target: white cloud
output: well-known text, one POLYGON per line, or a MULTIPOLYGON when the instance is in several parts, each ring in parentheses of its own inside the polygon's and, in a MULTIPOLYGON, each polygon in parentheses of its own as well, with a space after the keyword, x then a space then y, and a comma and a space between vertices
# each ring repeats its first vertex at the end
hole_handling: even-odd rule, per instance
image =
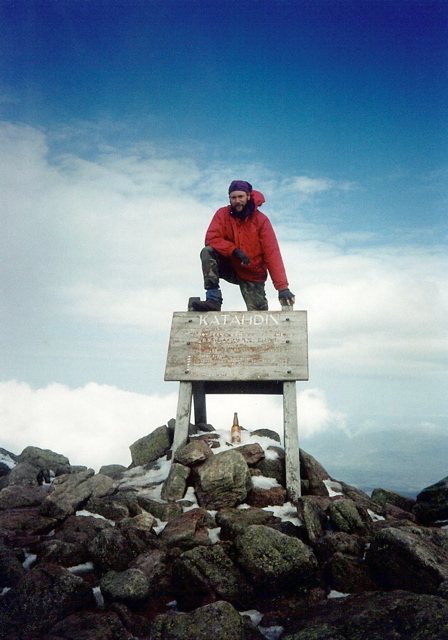
MULTIPOLYGON (((166 395, 146 395, 124 391, 112 386, 90 383, 81 388, 71 389, 65 385, 51 384, 44 388, 33 389, 26 383, 14 381, 0 383, 0 420, 2 424, 2 447, 18 455, 28 445, 52 450, 67 456, 72 464, 87 465, 97 470, 104 464, 118 463, 128 466, 131 461, 129 446, 138 439, 146 435, 176 416, 177 393, 166 395)), ((250 431, 268 427, 283 436, 283 417, 281 401, 273 396, 219 396, 207 395, 208 421, 218 430, 231 428, 234 410, 238 412, 241 424, 250 431)), ((343 417, 328 408, 324 392, 314 389, 298 393, 299 436, 313 435, 343 421, 343 417)))

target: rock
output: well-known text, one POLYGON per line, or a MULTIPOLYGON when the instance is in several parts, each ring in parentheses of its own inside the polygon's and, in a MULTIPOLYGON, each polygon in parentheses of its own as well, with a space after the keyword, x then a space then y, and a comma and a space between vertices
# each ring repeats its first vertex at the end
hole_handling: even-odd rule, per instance
MULTIPOLYGON (((212 449, 216 448, 220 448, 221 445, 219 439, 219 435, 216 433, 206 433, 202 434, 196 435, 194 437, 190 438, 190 442, 195 441, 203 441, 212 449)), ((202 425, 198 425, 199 427, 202 425)))
POLYGON ((328 518, 325 511, 331 504, 331 499, 318 496, 303 496, 297 500, 296 504, 299 517, 303 522, 307 532, 308 538, 311 544, 315 544, 323 536, 326 531, 328 518))
POLYGON ((138 569, 143 572, 147 579, 149 591, 148 595, 152 596, 165 595, 173 595, 173 587, 171 583, 172 567, 172 559, 163 551, 158 549, 140 555, 130 563, 129 568, 133 568, 138 569))
POLYGON ((361 559, 337 551, 332 557, 327 567, 331 586, 335 590, 346 594, 367 591, 374 591, 377 587, 372 579, 369 566, 361 559))
POLYGON ((215 525, 213 519, 205 509, 197 508, 189 511, 176 518, 167 524, 159 536, 162 543, 168 547, 178 547, 183 550, 187 550, 199 545, 211 545, 212 543, 208 535, 208 528, 213 528, 215 525))
POLYGON ((213 456, 195 470, 193 481, 199 505, 208 509, 219 509, 225 507, 232 507, 243 502, 252 486, 251 476, 247 465, 242 455, 235 450, 231 449, 213 456))
POLYGON ((100 498, 96 497, 90 497, 84 507, 86 511, 103 516, 109 520, 116 522, 128 517, 133 517, 143 512, 137 501, 137 497, 129 492, 120 492, 109 496, 104 496, 100 498))
POLYGON ((18 463, 28 462, 40 469, 45 480, 49 482, 52 473, 56 476, 68 473, 70 473, 70 464, 69 460, 66 456, 59 454, 47 449, 43 449, 33 446, 27 446, 18 457, 18 463))
POLYGON ((58 564, 64 567, 71 567, 85 563, 90 559, 86 546, 79 543, 65 542, 54 537, 53 539, 42 542, 36 549, 39 564, 46 563, 58 564))
POLYGON ((377 592, 353 595, 346 598, 338 598, 327 600, 306 610, 301 620, 294 622, 294 629, 289 629, 283 640, 437 640, 448 638, 448 603, 441 598, 429 595, 418 595, 401 591, 394 591, 390 593, 377 592))
POLYGON ((342 532, 332 532, 328 533, 323 537, 318 540, 314 547, 315 552, 317 556, 322 563, 326 562, 337 552, 352 556, 361 559, 364 557, 366 549, 366 542, 358 536, 342 532))
MULTIPOLYGON (((202 462, 213 456, 213 452, 205 439, 194 438, 187 444, 176 450, 174 457, 174 461, 188 467, 193 466, 202 462)), ((208 438, 211 436, 205 435, 204 438, 208 438)))
POLYGON ((150 513, 155 517, 164 522, 168 522, 183 514, 182 506, 177 503, 166 503, 157 501, 143 494, 139 494, 137 497, 138 502, 144 510, 150 513))
POLYGON ((275 516, 270 512, 256 507, 252 507, 248 509, 225 508, 220 510, 216 515, 216 522, 221 528, 220 536, 222 540, 233 540, 238 536, 245 532, 248 527, 252 525, 257 525, 274 526, 281 523, 281 519, 275 516))
POLYGON ((287 536, 269 527, 261 525, 252 525, 242 534, 236 538, 235 543, 238 563, 249 578, 255 589, 261 596, 293 593, 308 590, 318 584, 319 576, 319 570, 317 560, 314 554, 301 540, 287 536))
POLYGON ((276 432, 270 429, 256 429, 258 430, 251 431, 251 437, 254 436, 264 437, 276 441, 280 443, 281 442, 280 435, 276 432))
POLYGON ((91 588, 84 580, 55 565, 43 565, 30 571, 0 600, 0 637, 5 638, 15 633, 24 638, 32 634, 41 634, 47 631, 57 622, 77 611, 87 608, 95 608, 95 602, 91 588))
POLYGON ((131 532, 122 532, 116 529, 103 529, 92 541, 88 546, 89 553, 94 564, 103 570, 123 571, 128 567, 129 563, 139 555, 149 550, 149 545, 142 541, 138 534, 131 532))
POLYGON ((264 489, 255 487, 250 490, 246 499, 246 503, 252 506, 261 508, 271 506, 283 506, 287 500, 287 490, 280 486, 276 486, 269 489, 264 489))
POLYGON ((265 458, 265 454, 263 449, 259 443, 251 443, 249 444, 243 445, 235 448, 235 450, 242 454, 245 460, 248 465, 254 465, 261 460, 265 458))
POLYGON ((372 501, 384 507, 388 504, 407 512, 412 513, 412 510, 416 502, 415 500, 401 495, 391 490, 380 488, 375 488, 372 492, 371 497, 372 501))
POLYGON ((175 502, 176 500, 180 500, 184 497, 187 487, 187 483, 190 473, 190 468, 176 462, 172 462, 169 473, 162 487, 161 493, 161 497, 163 500, 175 502))
POLYGON ((73 513, 87 502, 90 497, 96 498, 105 496, 113 492, 116 488, 116 484, 111 478, 99 474, 95 476, 92 468, 75 474, 61 476, 55 479, 53 484, 54 490, 47 497, 40 507, 41 514, 62 520, 73 513))
POLYGON ((167 426, 161 426, 148 435, 138 440, 130 446, 131 457, 133 466, 139 466, 148 464, 155 461, 159 458, 164 456, 170 448, 173 440, 172 434, 167 426))
POLYGON ((0 541, 0 591, 6 587, 12 587, 18 583, 21 578, 26 574, 25 569, 13 551, 0 541))
POLYGON ((117 464, 112 464, 108 465, 105 465, 100 468, 99 474, 105 475, 115 480, 119 480, 122 478, 122 474, 128 469, 125 466, 117 464))
POLYGON ((149 593, 149 584, 147 578, 143 572, 136 568, 130 568, 122 572, 110 571, 100 580, 100 588, 106 602, 118 601, 127 604, 136 604, 146 599, 149 593))
POLYGON ((328 510, 328 514, 332 523, 336 530, 343 531, 347 533, 354 533, 363 536, 368 535, 373 532, 372 521, 367 511, 354 503, 352 499, 342 498, 331 502, 328 510))
POLYGON ((99 533, 105 529, 113 530, 113 525, 102 518, 98 518, 91 516, 70 516, 63 522, 58 524, 55 533, 55 538, 66 542, 84 545, 87 549, 88 546, 99 533))
POLYGON ((367 554, 367 559, 377 582, 385 589, 404 589, 417 593, 424 593, 435 594, 439 586, 443 581, 448 580, 448 531, 442 531, 436 530, 436 537, 432 531, 425 531, 417 527, 407 526, 399 529, 390 527, 382 529, 375 534, 367 554))
POLYGON ((0 491, 6 487, 15 486, 22 487, 28 485, 36 488, 42 484, 42 470, 37 466, 29 462, 23 462, 18 464, 5 476, 0 479, 0 491))
POLYGON ((29 537, 48 533, 56 526, 57 519, 41 516, 39 512, 39 508, 26 508, 28 509, 11 510, 7 510, 0 512, 0 530, 4 531, 9 539, 12 540, 16 537, 29 537))
POLYGON ((43 486, 17 485, 13 484, 6 487, 0 491, 0 510, 21 508, 39 506, 48 495, 48 488, 43 486))
POLYGON ((339 482, 344 496, 352 500, 357 506, 366 511, 370 511, 378 515, 384 516, 384 508, 379 504, 371 499, 366 493, 359 489, 343 482, 339 482))
POLYGON ((255 607, 255 599, 253 591, 242 572, 231 560, 226 554, 222 546, 215 545, 211 547, 198 547, 182 554, 173 564, 173 584, 175 588, 175 597, 180 607, 184 610, 190 610, 218 600, 229 602, 239 610, 246 610, 255 607))
POLYGON ((84 611, 72 615, 65 618, 50 629, 51 638, 49 640, 55 639, 72 640, 107 640, 134 640, 134 635, 125 627, 120 619, 119 615, 113 611, 98 612, 96 611, 84 611))
POLYGON ((258 462, 256 466, 263 476, 273 478, 282 486, 286 487, 285 455, 284 448, 273 446, 269 446, 266 451, 266 457, 258 462))
POLYGON ((413 512, 421 523, 426 523, 434 522, 438 520, 448 520, 448 476, 438 482, 422 490, 417 496, 413 512))
POLYGON ((308 491, 312 495, 328 497, 328 490, 323 481, 329 479, 329 475, 322 465, 312 456, 304 451, 303 449, 300 449, 300 475, 303 480, 307 481, 308 491))
POLYGON ((151 630, 150 640, 209 640, 213 637, 213 640, 265 640, 264 636, 249 622, 243 618, 231 604, 223 601, 219 601, 199 608, 191 613, 180 616, 175 614, 163 614, 156 617, 151 630))

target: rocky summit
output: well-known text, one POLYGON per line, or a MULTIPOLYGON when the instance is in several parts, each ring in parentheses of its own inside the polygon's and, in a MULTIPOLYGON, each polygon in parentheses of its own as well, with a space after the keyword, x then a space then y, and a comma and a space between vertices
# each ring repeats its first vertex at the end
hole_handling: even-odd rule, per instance
POLYGON ((285 483, 285 455, 276 432, 242 430, 242 444, 230 445, 230 435, 215 431, 211 425, 190 425, 189 442, 173 454, 172 446, 175 424, 172 420, 130 445, 132 463, 128 468, 112 464, 95 470, 71 465, 66 456, 30 445, 18 455, 0 448, 0 640, 338 640, 448 640, 448 477, 421 491, 414 500, 381 487, 368 494, 330 476, 310 454, 300 450, 302 497, 291 503, 285 483))

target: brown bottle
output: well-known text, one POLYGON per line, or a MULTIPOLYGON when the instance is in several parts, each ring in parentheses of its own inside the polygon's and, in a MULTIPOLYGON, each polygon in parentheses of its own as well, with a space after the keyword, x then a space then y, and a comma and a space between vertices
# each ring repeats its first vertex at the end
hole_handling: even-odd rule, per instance
POLYGON ((241 431, 238 420, 238 416, 236 412, 235 411, 233 420, 233 424, 231 428, 231 443, 233 444, 237 444, 241 443, 241 431))

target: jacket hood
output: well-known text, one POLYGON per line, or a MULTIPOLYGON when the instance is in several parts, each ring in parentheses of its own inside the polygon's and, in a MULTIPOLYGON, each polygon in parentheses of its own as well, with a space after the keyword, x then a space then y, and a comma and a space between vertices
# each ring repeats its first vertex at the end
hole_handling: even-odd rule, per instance
POLYGON ((265 197, 264 196, 261 192, 254 190, 251 192, 251 196, 254 202, 256 208, 257 208, 262 205, 265 201, 265 197))

